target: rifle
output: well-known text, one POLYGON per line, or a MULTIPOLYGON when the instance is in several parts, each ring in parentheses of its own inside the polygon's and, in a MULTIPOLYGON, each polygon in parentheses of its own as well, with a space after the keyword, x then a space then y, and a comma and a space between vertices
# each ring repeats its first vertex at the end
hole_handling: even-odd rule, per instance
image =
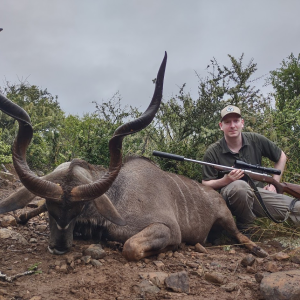
POLYGON ((218 170, 227 171, 231 171, 237 169, 243 169, 245 174, 254 180, 268 183, 274 185, 276 189, 277 193, 281 194, 286 193, 296 198, 300 198, 300 185, 285 182, 281 183, 275 180, 270 174, 275 174, 280 175, 281 171, 277 169, 263 167, 258 165, 254 165, 248 164, 242 161, 237 160, 235 163, 235 167, 229 167, 212 163, 190 159, 186 158, 182 156, 169 153, 157 151, 153 151, 153 155, 165 158, 181 161, 187 161, 213 167, 218 170), (263 173, 255 172, 250 170, 255 170, 265 172, 263 173))

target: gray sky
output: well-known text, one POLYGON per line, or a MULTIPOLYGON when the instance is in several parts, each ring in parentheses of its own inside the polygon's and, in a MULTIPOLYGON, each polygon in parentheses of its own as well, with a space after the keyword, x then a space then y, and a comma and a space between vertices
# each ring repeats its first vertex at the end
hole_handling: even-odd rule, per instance
MULTIPOLYGON (((258 66, 257 78, 279 67, 281 62, 292 52, 297 56, 300 51, 300 0, 254 0, 250 1, 232 0, 180 0, 50 0, 1 0, 0 25, 4 29, 0 34, 0 86, 4 86, 6 81, 16 84, 24 80, 43 89, 47 88, 51 94, 57 95, 62 109, 67 113, 80 115, 96 110, 92 101, 100 102, 109 100, 118 90, 122 97, 122 105, 132 105, 142 110, 147 107, 152 96, 154 88, 152 81, 156 76, 165 51, 169 52, 164 89, 164 100, 178 93, 178 87, 186 83, 186 91, 196 98, 198 82, 195 71, 203 77, 207 75, 206 66, 214 56, 221 65, 229 65, 228 53, 237 58, 244 52, 246 65, 252 57, 258 66)), ((261 89, 264 82, 262 81, 256 86, 261 89)))

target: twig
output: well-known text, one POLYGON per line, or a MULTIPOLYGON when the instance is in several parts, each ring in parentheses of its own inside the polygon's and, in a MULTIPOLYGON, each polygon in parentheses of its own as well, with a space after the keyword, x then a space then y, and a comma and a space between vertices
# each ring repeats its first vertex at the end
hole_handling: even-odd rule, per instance
POLYGON ((2 274, 1 270, 0 272, 0 278, 3 279, 8 282, 12 282, 15 279, 22 276, 29 275, 36 273, 36 271, 26 271, 22 273, 17 274, 12 276, 8 276, 4 274, 2 274))

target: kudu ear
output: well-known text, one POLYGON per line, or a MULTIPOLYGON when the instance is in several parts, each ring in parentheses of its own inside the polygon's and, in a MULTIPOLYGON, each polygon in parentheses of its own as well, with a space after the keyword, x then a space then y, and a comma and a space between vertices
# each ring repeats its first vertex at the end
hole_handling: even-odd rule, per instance
POLYGON ((32 193, 28 191, 24 186, 17 191, 5 199, 3 199, 0 203, 0 214, 12 211, 23 208, 24 207, 34 199, 37 196, 32 193))
POLYGON ((112 203, 106 194, 103 194, 103 195, 99 197, 94 200, 93 201, 98 211, 103 217, 116 224, 121 226, 125 226, 126 225, 126 221, 122 218, 112 203))

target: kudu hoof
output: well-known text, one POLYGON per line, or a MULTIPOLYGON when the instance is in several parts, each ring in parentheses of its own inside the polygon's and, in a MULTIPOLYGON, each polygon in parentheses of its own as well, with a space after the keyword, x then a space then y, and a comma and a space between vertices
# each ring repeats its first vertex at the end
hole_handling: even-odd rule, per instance
POLYGON ((257 256, 261 258, 267 257, 269 254, 261 248, 257 246, 255 246, 254 248, 253 246, 252 252, 257 256))

